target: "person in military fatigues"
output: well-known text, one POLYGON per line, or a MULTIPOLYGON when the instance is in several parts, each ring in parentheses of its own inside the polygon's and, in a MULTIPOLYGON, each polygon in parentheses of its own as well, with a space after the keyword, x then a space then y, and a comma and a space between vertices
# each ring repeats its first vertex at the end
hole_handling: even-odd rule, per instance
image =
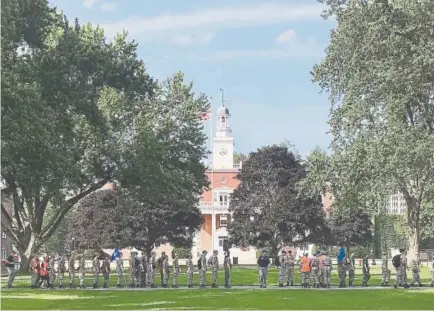
POLYGON ((84 288, 85 274, 86 273, 85 266, 86 261, 83 255, 79 256, 79 268, 78 266, 79 278, 80 288, 84 288))
POLYGON ((141 280, 140 287, 144 288, 145 286, 146 288, 146 278, 148 266, 147 263, 147 255, 142 250, 141 255, 140 261, 141 273, 141 280))
POLYGON ((281 255, 278 257, 279 261, 279 275, 278 279, 279 287, 284 287, 284 281, 286 274, 286 264, 287 266, 286 259, 287 261, 286 255, 286 251, 282 250, 284 251, 281 251, 281 255))
POLYGON ((137 252, 135 255, 135 265, 136 269, 135 278, 136 282, 135 283, 137 288, 139 288, 141 285, 141 280, 142 270, 141 261, 139 257, 137 252))
POLYGON ((199 267, 198 266, 200 279, 199 284, 200 287, 203 288, 205 287, 205 283, 207 268, 207 258, 206 260, 207 251, 203 250, 202 254, 199 259, 200 266, 199 267))
POLYGON ((117 287, 119 288, 123 287, 125 283, 124 274, 123 275, 124 271, 122 256, 122 253, 120 253, 118 258, 117 256, 115 260, 116 264, 116 270, 118 278, 117 281, 117 287))
POLYGON ((311 276, 313 280, 313 286, 314 288, 318 288, 320 287, 319 280, 319 260, 317 254, 313 254, 313 255, 310 262, 311 274, 311 276))
POLYGON ((330 257, 329 258, 328 253, 329 252, 325 251, 321 254, 323 254, 324 274, 324 286, 328 288, 330 288, 331 279, 332 265, 332 261, 330 257))
POLYGON ((218 255, 218 251, 214 249, 213 254, 210 258, 210 264, 212 268, 212 288, 216 288, 218 287, 217 282, 219 267, 218 255))
POLYGON ((58 272, 59 284, 59 288, 63 289, 64 287, 64 275, 66 270, 65 261, 65 257, 63 256, 61 256, 58 262, 58 272))
POLYGON ((285 269, 287 273, 287 286, 294 286, 294 271, 295 261, 291 250, 289 250, 287 254, 287 257, 285 261, 286 262, 286 266, 285 269))
POLYGON ((49 286, 50 288, 54 288, 54 283, 56 278, 55 263, 55 256, 53 255, 52 254, 49 258, 49 269, 48 267, 50 284, 49 286))
POLYGON ((172 253, 172 257, 173 261, 172 264, 173 270, 172 283, 172 287, 174 288, 178 288, 178 283, 179 269, 180 271, 179 264, 178 256, 173 250, 172 253))
POLYGON ((168 282, 170 274, 169 258, 168 255, 164 254, 163 260, 162 262, 163 280, 163 288, 167 288, 168 286, 168 282))
POLYGON ((319 260, 319 270, 318 275, 319 273, 319 279, 320 287, 324 287, 324 261, 323 263, 324 256, 321 251, 317 251, 317 255, 319 260))
POLYGON ((401 256, 401 275, 402 281, 404 285, 404 287, 408 287, 408 281, 407 274, 408 266, 407 257, 407 253, 405 250, 404 252, 401 256))
POLYGON ((101 268, 101 272, 103 276, 104 281, 103 288, 108 288, 108 284, 111 270, 110 265, 110 263, 108 259, 106 258, 104 258, 102 262, 101 268))
POLYGON ((345 266, 345 262, 346 255, 343 260, 342 258, 342 261, 338 261, 338 269, 339 287, 341 288, 345 286, 346 271, 345 266))
POLYGON ((420 271, 419 264, 417 259, 413 259, 411 262, 412 278, 411 286, 422 286, 421 280, 420 277, 420 271))
POLYGON ((382 264, 381 268, 382 272, 382 279, 381 286, 387 286, 390 278, 391 272, 388 267, 388 256, 387 251, 384 251, 382 254, 382 264))
POLYGON ((163 267, 163 263, 165 256, 165 252, 162 252, 160 257, 158 258, 157 262, 157 266, 159 270, 160 274, 160 283, 163 288, 164 282, 164 276, 163 267))
POLYGON ((94 279, 93 284, 93 288, 98 288, 99 283, 100 265, 99 255, 100 254, 96 253, 93 259, 92 264, 92 270, 94 279))
POLYGON ((136 280, 136 273, 137 269, 136 264, 135 253, 133 252, 131 252, 129 261, 130 275, 130 282, 129 286, 132 287, 136 287, 135 278, 136 280))
POLYGON ((229 251, 225 251, 224 256, 224 261, 223 266, 224 264, 225 278, 225 288, 231 288, 231 275, 232 265, 229 251))
POLYGON ((39 259, 37 255, 34 255, 34 256, 31 261, 29 267, 29 271, 31 275, 31 288, 37 288, 37 284, 39 283, 39 276, 40 264, 39 259))
POLYGON ((156 258, 156 254, 155 252, 151 252, 151 257, 149 261, 148 262, 148 271, 147 275, 148 279, 147 280, 148 284, 151 288, 155 288, 155 280, 157 265, 156 258))
POLYGON ((352 287, 353 287, 353 283, 355 278, 355 255, 353 252, 350 256, 349 261, 347 268, 348 270, 349 286, 352 287))
POLYGON ((191 253, 190 255, 188 255, 186 263, 187 285, 188 288, 192 288, 193 286, 193 279, 194 267, 192 257, 191 253))
POLYGON ((75 274, 76 270, 75 265, 75 252, 73 251, 71 251, 68 262, 69 278, 70 276, 69 288, 75 288, 75 274))
POLYGON ((364 287, 368 286, 368 283, 370 279, 370 270, 368 258, 371 256, 367 255, 363 258, 362 265, 363 278, 361 286, 364 287))

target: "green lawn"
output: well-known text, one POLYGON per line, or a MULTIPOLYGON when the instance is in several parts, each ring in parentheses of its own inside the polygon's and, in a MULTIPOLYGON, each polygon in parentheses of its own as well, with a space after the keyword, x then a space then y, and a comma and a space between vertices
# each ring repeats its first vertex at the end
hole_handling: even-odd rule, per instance
MULTIPOLYGON (((31 290, 27 288, 29 284, 29 276, 17 277, 14 289, 4 289, 6 278, 2 278, 2 294, 1 309, 11 310, 52 309, 60 310, 83 309, 95 310, 136 309, 201 309, 205 310, 226 309, 237 309, 241 310, 254 309, 274 310, 279 309, 358 309, 371 310, 375 309, 418 310, 432 310, 434 305, 434 288, 417 288, 408 290, 400 289, 368 289, 370 288, 316 290, 312 289, 275 289, 271 288, 263 290, 258 288, 230 289, 192 289, 120 290, 31 290)), ((239 267, 233 270, 233 286, 249 286, 258 284, 258 274, 256 269, 239 267)), ((371 269, 372 276, 370 285, 378 285, 380 281, 379 268, 371 269)), ((271 268, 269 275, 269 285, 277 285, 277 269, 271 268)), ((425 284, 430 283, 430 271, 425 267, 422 271, 422 277, 425 284)), ((186 275, 181 275, 179 279, 181 286, 186 283, 186 275)), ((93 283, 90 274, 86 280, 86 285, 90 287, 93 283)), ((356 284, 360 284, 361 271, 358 270, 356 284)), ((332 283, 336 285, 338 277, 334 273, 332 283)), ((110 284, 114 285, 117 278, 113 275, 110 284)), ((223 272, 219 277, 220 285, 223 280, 223 272)), ((196 285, 199 277, 195 275, 196 285)), ((210 275, 206 278, 209 282, 210 275)))

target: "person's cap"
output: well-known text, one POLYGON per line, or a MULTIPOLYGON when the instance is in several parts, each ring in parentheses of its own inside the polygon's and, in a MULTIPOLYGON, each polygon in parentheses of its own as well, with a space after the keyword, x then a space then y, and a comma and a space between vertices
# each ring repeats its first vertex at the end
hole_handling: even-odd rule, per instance
POLYGON ((209 253, 205 250, 201 252, 204 254, 206 254, 209 253))

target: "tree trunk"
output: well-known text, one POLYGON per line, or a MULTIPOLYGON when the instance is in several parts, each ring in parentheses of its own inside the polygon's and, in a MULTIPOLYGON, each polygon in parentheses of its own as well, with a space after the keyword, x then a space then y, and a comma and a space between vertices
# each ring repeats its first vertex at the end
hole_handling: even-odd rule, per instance
POLYGON ((22 245, 17 245, 16 247, 21 259, 21 263, 20 268, 23 271, 28 271, 29 269, 30 262, 32 258, 40 248, 41 246, 37 241, 37 236, 36 238, 35 234, 31 233, 31 237, 28 242, 27 245, 21 244, 22 245))
POLYGON ((419 231, 415 228, 409 228, 408 237, 409 246, 408 253, 407 258, 408 256, 408 263, 409 263, 414 259, 419 260, 419 250, 420 236, 419 231))
POLYGON ((407 206, 408 233, 408 245, 407 262, 410 263, 414 259, 419 260, 419 254, 420 232, 420 202, 409 194, 407 191, 403 191, 407 206))

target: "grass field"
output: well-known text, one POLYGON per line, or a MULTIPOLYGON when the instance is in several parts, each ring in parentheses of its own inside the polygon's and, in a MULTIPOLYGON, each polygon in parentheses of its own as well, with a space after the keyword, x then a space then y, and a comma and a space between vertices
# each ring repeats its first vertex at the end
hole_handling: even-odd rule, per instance
MULTIPOLYGON (((414 310, 434 310, 434 289, 430 288, 400 289, 374 289, 358 287, 354 289, 303 289, 299 288, 272 289, 273 285, 277 285, 277 268, 271 268, 269 274, 269 289, 249 288, 240 289, 235 287, 258 285, 258 274, 255 268, 240 267, 233 270, 232 279, 234 288, 230 289, 219 288, 215 289, 166 289, 144 290, 140 289, 120 290, 113 289, 103 290, 84 289, 70 290, 29 290, 29 276, 18 277, 14 285, 14 289, 4 289, 6 279, 2 278, 2 293, 1 310, 8 310, 74 310, 85 309, 92 310, 149 309, 172 310, 186 309, 219 310, 227 309, 236 310, 260 309, 267 310, 298 309, 371 310, 375 309, 414 310)), ((380 269, 376 267, 371 270, 371 280, 370 285, 380 285, 380 269)), ((423 267, 421 275, 425 284, 430 283, 430 270, 423 267)), ((356 270, 356 285, 361 284, 361 271, 356 270)), ((186 276, 181 274, 179 280, 180 285, 186 284, 186 276)), ((86 286, 92 287, 92 279, 90 275, 86 278, 86 286)), ((117 277, 113 274, 109 284, 114 287, 117 277)), ((334 270, 332 284, 337 285, 337 276, 334 270)), ((220 286, 223 281, 223 272, 219 276, 220 286)), ((198 281, 198 275, 195 275, 195 286, 198 281)), ((209 283, 210 275, 206 275, 209 283)), ((298 273, 295 280, 299 280, 298 273)))

